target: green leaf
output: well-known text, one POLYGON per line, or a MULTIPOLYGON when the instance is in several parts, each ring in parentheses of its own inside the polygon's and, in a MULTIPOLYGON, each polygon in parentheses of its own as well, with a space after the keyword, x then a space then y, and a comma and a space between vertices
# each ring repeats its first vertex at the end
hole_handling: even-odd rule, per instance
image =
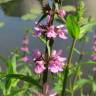
POLYGON ((5 77, 6 73, 4 73, 0 72, 0 79, 3 79, 5 77))
POLYGON ((78 22, 77 17, 76 17, 72 15, 68 15, 66 21, 67 28, 69 33, 72 38, 78 39, 79 37, 80 32, 80 28, 78 22))
POLYGON ((45 44, 47 44, 46 39, 42 34, 40 37, 39 35, 39 39, 45 44))
POLYGON ((32 77, 19 74, 10 74, 6 75, 6 78, 15 79, 19 79, 23 81, 25 81, 40 88, 42 88, 38 83, 38 81, 33 79, 32 77))
POLYGON ((79 89, 83 87, 84 85, 89 83, 89 80, 85 79, 80 79, 82 80, 77 80, 79 81, 75 82, 73 89, 75 91, 77 89, 79 89))
POLYGON ((92 65, 96 64, 96 62, 95 61, 91 61, 91 60, 87 62, 83 62, 82 64, 85 64, 92 65))
POLYGON ((80 55, 81 54, 79 50, 75 48, 74 49, 74 50, 76 53, 80 55))
POLYGON ((93 92, 96 92, 96 83, 94 81, 93 86, 93 92))
POLYGON ((0 90, 5 91, 5 84, 1 79, 0 82, 0 90))
POLYGON ((18 96, 18 94, 26 90, 27 89, 18 89, 20 90, 13 91, 9 94, 5 96, 18 96))
MULTIPOLYGON (((10 74, 16 74, 17 73, 16 68, 16 60, 17 54, 11 54, 13 55, 9 58, 8 63, 8 68, 7 73, 10 74)), ((11 88, 11 87, 15 87, 17 84, 18 82, 19 81, 15 79, 11 80, 10 78, 6 78, 6 82, 5 86, 6 90, 8 93, 9 95, 11 88)))
POLYGON ((8 74, 12 74, 10 73, 14 74, 12 73, 17 73, 16 68, 16 62, 17 54, 11 54, 13 55, 9 58, 8 63, 8 74))
POLYGON ((80 30, 79 39, 80 39, 88 32, 89 32, 96 23, 92 22, 94 23, 89 23, 81 27, 80 30))

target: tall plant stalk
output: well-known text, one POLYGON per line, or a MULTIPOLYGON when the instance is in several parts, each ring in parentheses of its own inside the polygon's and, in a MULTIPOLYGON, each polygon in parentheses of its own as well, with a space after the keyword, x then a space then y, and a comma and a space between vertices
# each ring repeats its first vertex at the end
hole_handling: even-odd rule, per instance
MULTIPOLYGON (((43 74, 43 85, 47 82, 48 74, 48 64, 44 64, 46 65, 46 67, 45 65, 46 69, 43 74)), ((45 52, 45 57, 46 63, 48 63, 48 56, 49 58, 48 53, 48 49, 46 45, 45 52)))
POLYGON ((52 39, 50 39, 49 42, 49 49, 47 45, 45 48, 45 59, 47 64, 45 64, 46 66, 45 65, 46 69, 43 74, 43 84, 47 82, 48 74, 48 65, 50 57, 50 56, 52 49, 54 40, 52 39), (49 54, 49 52, 50 52, 50 53, 49 54))
POLYGON ((62 89, 61 96, 66 96, 65 92, 67 80, 69 71, 69 66, 71 63, 72 58, 73 54, 73 51, 76 43, 76 39, 73 39, 72 45, 70 50, 69 57, 68 57, 66 69, 65 68, 64 74, 63 87, 62 89))
MULTIPOLYGON (((50 57, 50 55, 48 54, 51 54, 54 41, 51 37, 51 39, 46 38, 46 42, 50 41, 49 42, 49 45, 46 45, 45 48, 45 56, 46 64, 45 65, 46 69, 43 73, 43 86, 46 82, 47 84, 48 74, 48 65, 50 57), (48 49, 48 47, 49 47, 49 48, 48 49), (49 52, 50 52, 51 53, 49 53, 49 52)), ((54 18, 54 12, 51 16, 51 18, 48 24, 48 26, 51 26, 53 24, 54 18)), ((55 10, 54 5, 53 3, 53 12, 55 10)))

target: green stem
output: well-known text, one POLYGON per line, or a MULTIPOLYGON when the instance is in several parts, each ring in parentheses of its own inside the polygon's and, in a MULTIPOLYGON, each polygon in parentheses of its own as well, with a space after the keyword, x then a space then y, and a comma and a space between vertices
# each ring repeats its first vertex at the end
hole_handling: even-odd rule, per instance
POLYGON ((69 70, 69 64, 71 63, 73 52, 76 42, 76 39, 73 39, 72 45, 70 51, 67 63, 66 70, 65 68, 64 75, 63 86, 61 94, 61 96, 65 96, 65 90, 67 81, 69 70))
MULTIPOLYGON (((86 41, 86 37, 87 33, 84 38, 82 40, 83 43, 81 47, 81 50, 78 61, 77 60, 77 64, 82 65, 80 63, 83 57, 84 53, 84 49, 86 44, 85 39, 86 41), (83 46, 83 47, 82 48, 82 46, 83 46)), ((77 74, 78 76, 78 69, 79 71, 81 68, 79 65, 76 69, 76 70, 73 80, 72 91, 74 86, 74 84, 78 77, 77 74), (80 69, 79 69, 79 68, 80 68, 80 69)), ((75 93, 73 91, 71 92, 75 93)), ((82 92, 81 91, 81 93, 82 93, 82 92)))

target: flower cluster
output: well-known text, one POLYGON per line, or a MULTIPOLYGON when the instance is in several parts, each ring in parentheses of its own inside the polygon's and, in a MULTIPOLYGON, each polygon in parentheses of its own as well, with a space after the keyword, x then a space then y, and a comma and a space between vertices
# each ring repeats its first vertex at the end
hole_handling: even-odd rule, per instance
POLYGON ((63 67, 65 64, 66 58, 62 57, 61 58, 62 51, 60 49, 58 52, 55 50, 53 50, 51 56, 51 58, 49 62, 49 68, 48 68, 51 72, 56 73, 62 71, 63 71, 63 67))
POLYGON ((44 67, 45 61, 43 60, 42 53, 37 49, 33 51, 33 59, 35 63, 35 72, 39 74, 43 72, 46 68, 44 67))
POLYGON ((26 52, 30 51, 29 50, 28 45, 29 47, 29 38, 28 33, 25 33, 24 36, 22 43, 21 51, 26 52))
POLYGON ((66 32, 67 34, 67 31, 64 25, 55 26, 53 25, 49 27, 45 25, 37 25, 39 26, 35 26, 35 36, 39 36, 43 35, 49 38, 54 38, 59 37, 63 39, 67 39, 66 32))
POLYGON ((65 10, 61 9, 59 9, 58 14, 60 17, 64 17, 66 14, 65 10))
MULTIPOLYGON (((57 52, 56 50, 53 50, 48 64, 48 69, 53 73, 57 73, 63 71, 63 67, 65 64, 66 58, 62 57, 61 56, 62 51, 61 50, 57 52)), ((33 59, 35 63, 35 72, 39 74, 43 72, 46 68, 45 69, 45 64, 47 64, 45 60, 43 55, 42 54, 39 50, 34 50, 33 55, 34 58, 33 59)))
POLYGON ((44 9, 43 12, 47 18, 46 22, 47 21, 46 23, 48 24, 40 24, 40 22, 37 22, 34 29, 35 32, 34 33, 35 36, 38 37, 42 35, 48 38, 54 38, 59 37, 63 39, 67 39, 66 32, 67 34, 67 30, 64 25, 61 25, 63 24, 56 26, 52 24, 54 23, 50 24, 51 23, 53 18, 52 19, 53 14, 55 17, 55 14, 61 17, 63 17, 67 14, 66 13, 63 9, 53 10, 52 7, 51 9, 49 5, 45 5, 43 9, 44 9))
POLYGON ((30 60, 29 56, 25 55, 29 52, 29 46, 28 48, 29 44, 29 37, 27 31, 24 35, 24 37, 22 43, 22 47, 19 49, 24 53, 22 58, 20 59, 24 62, 28 62, 30 60))
POLYGON ((93 51, 92 60, 95 61, 96 61, 96 34, 93 39, 93 48, 92 46, 93 51))

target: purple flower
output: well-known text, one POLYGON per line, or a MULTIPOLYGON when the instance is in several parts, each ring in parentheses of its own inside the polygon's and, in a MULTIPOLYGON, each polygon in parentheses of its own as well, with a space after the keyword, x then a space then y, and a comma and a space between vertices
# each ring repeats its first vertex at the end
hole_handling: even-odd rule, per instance
POLYGON ((58 11, 59 16, 64 17, 66 14, 65 10, 61 9, 58 11))
POLYGON ((94 54, 91 56, 92 60, 92 61, 96 61, 96 54, 94 54))
POLYGON ((37 26, 34 28, 35 30, 34 36, 38 36, 38 38, 41 34, 42 36, 43 29, 38 26, 37 26))
POLYGON ((24 62, 26 62, 30 61, 30 57, 29 56, 25 56, 20 59, 24 62))
POLYGON ((60 56, 62 52, 61 51, 61 50, 57 52, 58 51, 54 50, 53 51, 51 55, 51 60, 49 62, 49 67, 48 68, 51 72, 56 73, 63 71, 63 66, 66 64, 64 64, 66 60, 66 58, 60 56))
POLYGON ((55 31, 55 27, 54 26, 50 26, 48 29, 47 34, 46 32, 47 36, 47 37, 52 38, 56 38, 57 35, 55 31))
POLYGON ((96 51, 96 44, 95 46, 94 44, 92 48, 95 53, 96 51))
POLYGON ((45 69, 44 65, 45 63, 44 59, 43 61, 42 53, 37 49, 36 48, 33 52, 33 60, 35 64, 35 73, 39 74, 43 72, 45 69))
POLYGON ((46 63, 42 60, 40 61, 36 61, 35 64, 36 62, 35 69, 35 73, 39 74, 43 72, 45 69, 44 64, 46 63))
POLYGON ((24 36, 22 43, 22 47, 19 49, 24 52, 29 52, 29 47, 28 49, 29 43, 29 38, 28 33, 25 33, 24 36))
POLYGON ((52 38, 56 38, 57 36, 63 39, 67 39, 66 32, 67 34, 67 31, 65 27, 63 26, 65 25, 60 25, 56 27, 54 26, 50 26, 48 29, 47 34, 46 32, 47 36, 47 37, 52 38))
POLYGON ((41 58, 42 54, 39 49, 35 49, 32 54, 34 58, 34 59, 38 59, 41 58))
MULTIPOLYGON (((42 35, 49 38, 54 38, 58 37, 63 39, 67 39, 66 32, 67 34, 67 29, 63 26, 65 25, 60 25, 56 26, 52 25, 51 26, 40 24, 38 24, 37 26, 36 24, 35 31, 34 35, 37 36, 37 37, 42 35)), ((49 14, 47 17, 49 22, 50 17, 51 18, 49 14)))
POLYGON ((47 22, 50 22, 51 16, 49 14, 47 17, 47 22))
POLYGON ((23 47, 19 48, 21 49, 21 51, 25 52, 29 52, 29 48, 26 46, 27 47, 23 47))
MULTIPOLYGON (((62 57, 61 58, 62 50, 59 50, 58 53, 55 49, 54 51, 53 49, 48 65, 49 63, 48 68, 51 72, 55 73, 63 71, 63 67, 65 64, 66 58, 62 57)), ((35 72, 39 74, 43 72, 46 68, 44 65, 46 64, 46 62, 43 57, 41 52, 37 49, 34 51, 33 52, 33 56, 34 58, 33 59, 35 63, 35 72)))
POLYGON ((67 29, 63 26, 65 25, 60 25, 55 28, 57 28, 57 32, 56 32, 58 36, 59 37, 63 39, 67 39, 66 32, 67 34, 67 29))

